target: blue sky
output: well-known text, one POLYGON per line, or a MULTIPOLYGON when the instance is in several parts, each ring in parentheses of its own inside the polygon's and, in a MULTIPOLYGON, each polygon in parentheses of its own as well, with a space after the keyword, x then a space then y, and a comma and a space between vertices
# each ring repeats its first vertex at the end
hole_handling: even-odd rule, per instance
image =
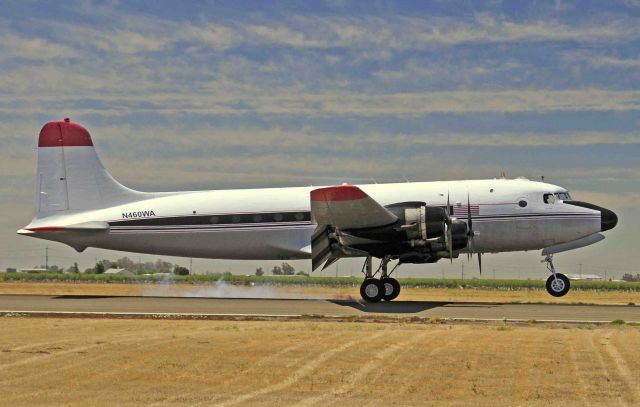
MULTIPOLYGON (((640 195, 640 1, 513 2, 437 1, 341 1, 309 2, 163 1, 131 2, 66 1, 62 2, 5 1, 0 18, 0 211, 9 214, 0 221, 0 267, 33 265, 40 259, 43 244, 13 234, 31 218, 36 134, 44 122, 69 117, 87 126, 105 164, 122 183, 144 190, 286 186, 350 182, 452 179, 494 177, 504 171, 510 176, 540 177, 572 189, 576 197, 614 208, 623 220, 604 243, 560 257, 570 268, 581 262, 597 269, 636 270, 631 252, 637 248, 634 232, 640 224, 635 207, 640 195)), ((527 254, 489 257, 497 269, 519 264, 538 277, 537 257, 527 254)), ((96 250, 77 256, 68 248, 53 246, 62 263, 77 258, 86 265, 106 253, 96 250)), ((252 269, 252 263, 200 262, 202 268, 252 269)), ((450 266, 410 269, 428 274, 450 266)))

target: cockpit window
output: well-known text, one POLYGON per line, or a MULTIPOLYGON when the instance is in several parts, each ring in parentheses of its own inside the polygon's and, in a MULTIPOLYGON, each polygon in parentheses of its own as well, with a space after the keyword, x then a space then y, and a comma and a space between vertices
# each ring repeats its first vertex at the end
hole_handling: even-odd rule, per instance
POLYGON ((570 194, 567 192, 562 192, 558 193, 555 193, 555 198, 556 196, 557 200, 563 201, 567 201, 571 200, 570 194))
POLYGON ((554 204, 556 200, 556 196, 555 195, 551 193, 546 193, 548 194, 544 194, 543 199, 545 204, 554 204))

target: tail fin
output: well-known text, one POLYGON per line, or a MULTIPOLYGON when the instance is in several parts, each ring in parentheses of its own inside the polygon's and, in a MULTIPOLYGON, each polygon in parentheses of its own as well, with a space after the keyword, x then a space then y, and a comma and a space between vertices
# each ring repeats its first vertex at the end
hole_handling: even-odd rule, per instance
POLYGON ((82 126, 66 119, 63 121, 46 123, 40 132, 38 146, 37 180, 35 206, 36 218, 63 213, 99 209, 149 198, 153 195, 136 191, 125 187, 116 181, 103 167, 96 153, 89 132, 82 126))

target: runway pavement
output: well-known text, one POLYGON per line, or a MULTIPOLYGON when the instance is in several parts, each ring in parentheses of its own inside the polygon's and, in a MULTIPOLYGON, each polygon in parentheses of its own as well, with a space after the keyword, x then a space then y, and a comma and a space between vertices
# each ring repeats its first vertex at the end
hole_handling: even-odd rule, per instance
POLYGON ((194 298, 172 297, 77 296, 73 295, 51 296, 47 295, 0 295, 0 314, 28 313, 37 315, 54 314, 109 314, 120 316, 162 315, 169 314, 174 317, 189 316, 230 317, 234 316, 257 317, 307 317, 311 316, 342 317, 372 316, 379 317, 404 317, 437 318, 457 320, 501 320, 518 321, 609 322, 616 320, 640 323, 640 307, 636 306, 545 304, 529 304, 462 302, 397 301, 386 303, 369 304, 351 300, 283 299, 194 298))

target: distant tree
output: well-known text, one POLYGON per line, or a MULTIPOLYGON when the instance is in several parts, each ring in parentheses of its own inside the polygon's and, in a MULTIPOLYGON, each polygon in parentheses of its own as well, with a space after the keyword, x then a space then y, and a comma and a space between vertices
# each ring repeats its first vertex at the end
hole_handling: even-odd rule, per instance
POLYGON ((284 275, 294 275, 295 273, 295 268, 289 264, 285 262, 283 262, 281 267, 284 275))
POLYGON ((640 281, 640 273, 634 276, 630 273, 625 273, 622 277, 622 279, 623 281, 632 282, 640 281))
POLYGON ((176 265, 175 266, 172 273, 175 275, 189 275, 189 270, 188 268, 176 265))
POLYGON ((155 267, 155 272, 160 273, 171 273, 171 272, 173 268, 173 264, 169 262, 164 261, 160 259, 159 259, 155 262, 154 269, 155 267))
POLYGON ((283 271, 281 267, 276 265, 276 266, 273 267, 272 272, 273 275, 282 275, 283 273, 283 271))
POLYGON ((136 264, 130 258, 126 257, 123 257, 118 259, 115 263, 118 268, 126 269, 131 271, 135 271, 137 269, 136 264))
POLYGON ((262 267, 258 267, 255 272, 256 277, 257 276, 260 276, 264 275, 264 271, 263 271, 262 267))
POLYGON ((100 263, 105 271, 111 268, 117 267, 116 266, 116 264, 111 262, 110 260, 104 259, 98 262, 99 265, 100 263))
POLYGON ((300 271, 295 274, 301 276, 309 277, 309 274, 303 271, 300 271))
POLYGON ((97 262, 94 271, 97 274, 101 274, 105 272, 105 267, 103 263, 101 262, 97 262))
POLYGON ((80 272, 78 267, 78 263, 77 262, 73 262, 75 263, 67 269, 68 274, 69 273, 73 273, 76 274, 80 272))

